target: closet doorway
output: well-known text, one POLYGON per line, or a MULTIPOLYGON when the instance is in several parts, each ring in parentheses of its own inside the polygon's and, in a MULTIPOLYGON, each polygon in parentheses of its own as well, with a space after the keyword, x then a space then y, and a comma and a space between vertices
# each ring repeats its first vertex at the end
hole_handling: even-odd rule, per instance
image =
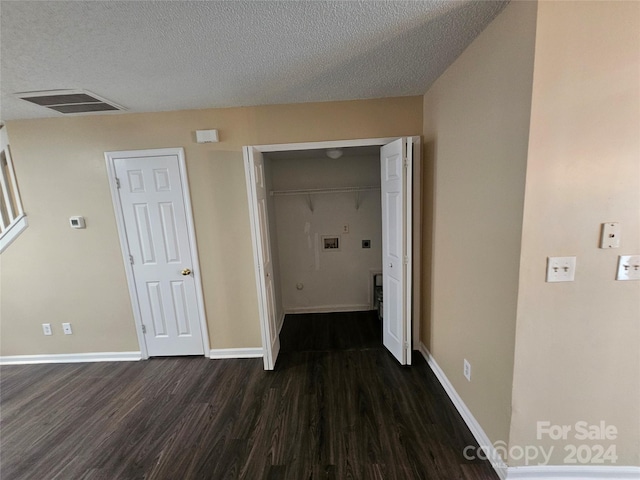
POLYGON ((401 364, 411 364, 412 339, 418 340, 420 257, 420 143, 418 137, 393 138, 255 146, 243 147, 245 167, 265 369, 273 370, 280 349, 279 336, 285 313, 305 312, 305 304, 296 304, 296 294, 312 303, 307 312, 321 307, 321 311, 354 310, 362 303, 362 287, 356 287, 351 297, 340 289, 331 294, 331 287, 325 293, 332 299, 318 300, 318 283, 331 286, 331 263, 348 258, 367 272, 358 274, 359 282, 366 278, 369 305, 373 302, 374 274, 382 272, 384 297, 383 344, 401 364), (300 243, 306 243, 307 257, 314 257, 306 268, 317 271, 308 278, 311 288, 305 293, 304 271, 292 274, 290 265, 295 258, 280 262, 279 250, 288 257, 300 243), (377 203, 378 238, 359 238, 369 236, 376 237, 375 232, 361 232, 361 223, 355 222, 357 231, 351 232, 349 216, 359 211, 370 216, 377 203), (276 223, 276 201, 281 217, 292 218, 294 234, 276 223), (310 173, 300 184, 287 184, 288 178, 305 169, 310 173), (359 259, 372 251, 373 241, 377 249, 377 263, 372 263, 370 253, 364 263, 359 259), (331 166, 340 165, 341 155, 345 170, 332 171, 331 166), (325 160, 327 156, 339 158, 325 160), (349 207, 344 203, 349 198, 349 207))

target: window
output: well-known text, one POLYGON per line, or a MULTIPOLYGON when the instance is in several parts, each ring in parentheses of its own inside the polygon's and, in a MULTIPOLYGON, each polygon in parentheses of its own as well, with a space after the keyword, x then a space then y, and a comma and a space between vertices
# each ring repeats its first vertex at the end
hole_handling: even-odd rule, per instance
POLYGON ((0 239, 0 252, 4 251, 8 246, 27 226, 26 216, 23 210, 10 152, 8 137, 6 127, 0 125, 0 239))

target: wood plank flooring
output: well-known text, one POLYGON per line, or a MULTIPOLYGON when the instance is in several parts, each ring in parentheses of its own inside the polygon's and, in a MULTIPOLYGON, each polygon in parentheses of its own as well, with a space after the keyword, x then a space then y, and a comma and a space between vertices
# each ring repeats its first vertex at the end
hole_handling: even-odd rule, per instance
POLYGON ((264 372, 261 359, 211 360, 200 357, 158 358, 140 362, 7 366, 0 368, 0 478, 4 480, 229 479, 264 480, 343 479, 391 479, 494 480, 498 478, 487 462, 464 460, 463 447, 476 443, 420 354, 414 355, 412 367, 402 367, 379 345, 379 325, 374 315, 363 314, 287 317, 282 334, 282 351, 274 372, 264 372))

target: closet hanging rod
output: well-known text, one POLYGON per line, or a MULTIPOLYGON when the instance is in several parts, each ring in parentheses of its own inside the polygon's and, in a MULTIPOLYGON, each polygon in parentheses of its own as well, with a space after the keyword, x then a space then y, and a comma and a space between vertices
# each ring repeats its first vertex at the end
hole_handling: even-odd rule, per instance
POLYGON ((362 186, 360 187, 343 187, 316 189, 281 190, 275 190, 270 192, 270 195, 274 196, 289 195, 299 195, 320 194, 343 193, 357 192, 379 190, 380 186, 362 186))

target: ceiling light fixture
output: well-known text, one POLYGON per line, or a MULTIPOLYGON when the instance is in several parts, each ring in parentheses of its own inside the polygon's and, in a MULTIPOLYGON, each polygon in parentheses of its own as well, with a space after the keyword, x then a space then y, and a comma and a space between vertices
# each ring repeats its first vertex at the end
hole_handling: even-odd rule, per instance
POLYGON ((339 148, 336 148, 332 149, 327 149, 326 152, 327 157, 331 158, 332 159, 337 159, 343 156, 343 150, 339 148))

